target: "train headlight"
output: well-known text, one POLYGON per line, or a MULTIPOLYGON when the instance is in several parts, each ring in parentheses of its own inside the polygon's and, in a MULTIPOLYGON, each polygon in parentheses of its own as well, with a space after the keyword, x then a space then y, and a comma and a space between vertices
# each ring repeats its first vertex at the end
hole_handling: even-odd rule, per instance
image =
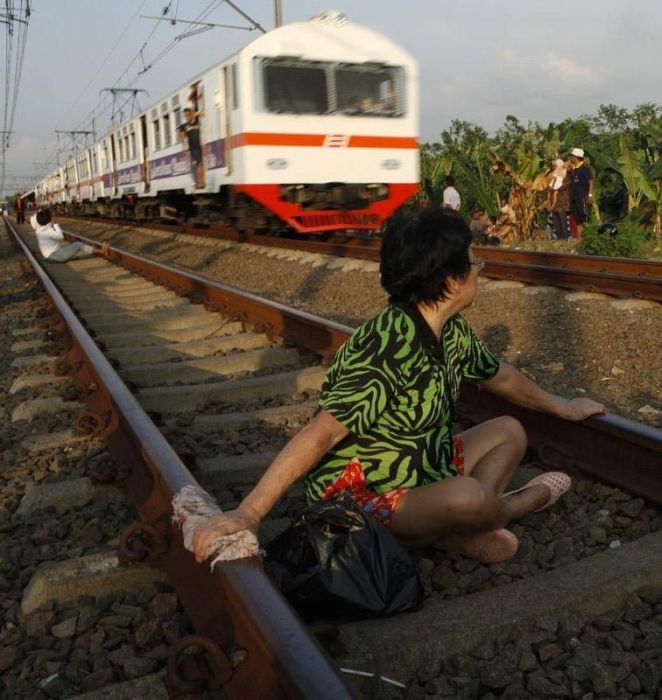
POLYGON ((401 161, 397 159, 387 159, 381 162, 382 168, 389 170, 393 170, 400 169, 402 165, 401 161))
POLYGON ((271 158, 266 161, 266 168, 274 170, 282 170, 288 168, 288 162, 286 159, 278 158, 271 158))

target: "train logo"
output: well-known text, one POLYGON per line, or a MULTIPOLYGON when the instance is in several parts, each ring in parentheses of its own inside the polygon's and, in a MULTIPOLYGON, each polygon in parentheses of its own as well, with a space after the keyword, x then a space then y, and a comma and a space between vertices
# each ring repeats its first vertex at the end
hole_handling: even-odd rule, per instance
POLYGON ((348 146, 349 142, 349 136, 340 134, 330 134, 325 137, 324 143, 324 147, 333 148, 344 148, 348 146))

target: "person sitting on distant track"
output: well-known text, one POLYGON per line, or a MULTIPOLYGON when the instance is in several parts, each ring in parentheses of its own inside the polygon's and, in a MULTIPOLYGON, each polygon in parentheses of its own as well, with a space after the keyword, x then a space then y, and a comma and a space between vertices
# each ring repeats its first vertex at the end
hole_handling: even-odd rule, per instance
POLYGON ((455 435, 451 434, 461 381, 480 382, 483 388, 516 404, 576 422, 604 411, 604 406, 587 398, 566 399, 548 394, 510 365, 500 361, 475 335, 460 312, 473 303, 482 262, 472 256, 470 230, 461 217, 437 208, 389 221, 381 248, 381 280, 390 301, 378 315, 362 324, 339 350, 323 384, 317 415, 284 447, 255 487, 236 509, 218 515, 193 532, 193 548, 198 561, 204 561, 217 538, 246 529, 254 530, 294 482, 304 475, 308 502, 326 499, 346 489, 366 512, 387 527, 405 544, 420 544, 449 536, 448 545, 484 562, 499 562, 515 555, 518 538, 504 527, 511 521, 552 504, 570 487, 570 477, 557 471, 540 475, 519 490, 503 493, 528 447, 522 424, 508 415, 494 418, 455 435))
POLYGON ((487 229, 490 224, 490 218, 483 207, 478 206, 471 212, 471 220, 469 227, 472 234, 472 240, 474 244, 481 245, 487 245, 488 241, 487 229))
POLYGON ((54 222, 49 209, 42 209, 30 218, 30 224, 35 232, 40 251, 46 261, 62 263, 66 262, 75 257, 89 256, 94 254, 107 255, 108 249, 108 244, 104 244, 101 248, 97 248, 77 242, 61 245, 60 242, 64 240, 64 235, 59 225, 54 222))

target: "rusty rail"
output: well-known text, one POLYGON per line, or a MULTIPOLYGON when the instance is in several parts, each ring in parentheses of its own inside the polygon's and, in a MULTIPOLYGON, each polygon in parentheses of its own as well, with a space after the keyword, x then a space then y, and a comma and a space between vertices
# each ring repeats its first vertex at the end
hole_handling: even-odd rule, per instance
MULTIPOLYGON (((552 467, 576 467, 599 479, 638 494, 662 506, 662 431, 613 414, 589 418, 579 424, 516 406, 492 394, 478 391, 476 386, 467 385, 463 389, 460 407, 466 416, 477 422, 502 414, 515 415, 524 425, 530 444, 539 448, 540 461, 552 467)), ((291 337, 296 343, 329 358, 353 332, 351 328, 208 279, 193 273, 183 271, 131 254, 112 249, 111 256, 126 267, 160 280, 182 293, 194 296, 211 308, 219 308, 274 334, 291 337)))
MULTIPOLYGON (((241 560, 220 564, 212 574, 207 565, 197 565, 192 554, 184 549, 180 530, 171 524, 173 496, 184 486, 198 484, 108 362, 29 249, 5 219, 7 227, 27 258, 67 329, 71 344, 65 360, 75 369, 75 381, 86 393, 86 405, 96 436, 104 438, 116 467, 140 513, 141 521, 123 536, 120 559, 129 562, 157 563, 167 572, 198 634, 176 647, 170 659, 168 681, 174 695, 206 691, 209 697, 238 698, 351 698, 352 694, 314 638, 306 631, 295 614, 269 580, 257 560, 241 560), (182 670, 190 665, 190 649, 195 649, 210 658, 190 676, 182 670)), ((130 262, 114 250, 113 257, 130 262)))
MULTIPOLYGON (((475 245, 476 254, 484 258, 487 263, 483 272, 484 276, 523 282, 527 284, 549 285, 576 290, 600 292, 612 295, 638 298, 662 302, 662 262, 656 261, 576 255, 571 253, 519 250, 475 245)), ((287 238, 238 232, 228 227, 197 228, 190 224, 178 224, 173 226, 162 224, 150 224, 151 228, 177 233, 181 232, 197 235, 278 248, 292 248, 312 253, 379 261, 381 240, 378 236, 353 236, 333 234, 318 237, 302 236, 287 238)), ((85 219, 92 221, 113 223, 113 220, 85 219)))
MULTIPOLYGON (((129 472, 127 484, 146 526, 139 533, 157 551, 166 541, 167 551, 154 556, 170 575, 199 636, 185 642, 211 656, 213 675, 205 680, 182 677, 178 662, 186 648, 174 649, 169 678, 182 693, 204 687, 232 697, 349 697, 349 691, 330 667, 317 646, 301 628, 290 610, 266 579, 258 563, 247 560, 225 564, 212 574, 204 567, 195 565, 191 555, 183 549, 180 532, 169 527, 171 496, 185 484, 196 483, 110 367, 43 272, 37 271, 42 282, 52 296, 75 340, 67 359, 75 363, 87 352, 95 365, 82 365, 75 378, 87 387, 99 387, 87 397, 88 410, 97 415, 107 415, 109 405, 118 419, 106 421, 104 428, 112 457, 129 472)), ((554 467, 576 467, 604 481, 632 491, 657 504, 662 504, 662 431, 611 415, 592 418, 577 424, 517 407, 474 387, 464 387, 459 409, 477 422, 504 412, 521 419, 531 444, 538 447, 541 461, 554 467)), ((166 265, 111 248, 111 259, 200 301, 245 320, 263 330, 293 338, 300 345, 328 357, 345 341, 353 329, 166 265)))

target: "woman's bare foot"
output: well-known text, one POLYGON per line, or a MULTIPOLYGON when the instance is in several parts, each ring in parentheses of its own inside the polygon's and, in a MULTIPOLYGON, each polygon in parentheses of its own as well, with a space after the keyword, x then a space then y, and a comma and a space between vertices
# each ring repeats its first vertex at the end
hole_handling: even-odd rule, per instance
POLYGON ((470 558, 486 563, 498 563, 510 559, 516 554, 519 543, 515 534, 504 528, 470 535, 452 535, 447 538, 447 542, 452 549, 470 558))

